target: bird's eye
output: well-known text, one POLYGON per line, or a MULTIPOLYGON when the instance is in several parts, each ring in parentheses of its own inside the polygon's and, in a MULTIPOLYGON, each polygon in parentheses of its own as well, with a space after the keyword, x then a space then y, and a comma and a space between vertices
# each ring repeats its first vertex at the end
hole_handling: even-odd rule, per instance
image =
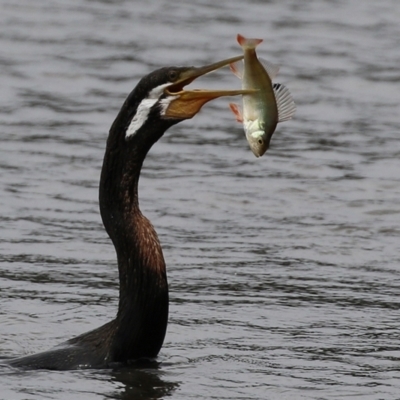
POLYGON ((173 82, 174 81, 178 79, 178 72, 176 70, 172 70, 168 72, 168 76, 169 80, 173 82))

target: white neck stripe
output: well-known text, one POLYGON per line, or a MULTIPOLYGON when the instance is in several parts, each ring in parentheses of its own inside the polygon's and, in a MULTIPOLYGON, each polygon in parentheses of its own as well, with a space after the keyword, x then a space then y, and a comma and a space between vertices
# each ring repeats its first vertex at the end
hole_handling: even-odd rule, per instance
POLYGON ((144 99, 139 105, 135 115, 132 120, 126 132, 126 138, 133 136, 139 130, 141 126, 143 126, 147 119, 151 108, 158 100, 159 99, 144 99))
POLYGON ((164 93, 164 89, 172 83, 168 83, 159 86, 151 90, 146 99, 142 100, 137 109, 136 113, 132 119, 130 124, 126 132, 125 138, 128 138, 136 134, 139 129, 144 125, 148 118, 151 109, 158 101, 160 96, 164 93))

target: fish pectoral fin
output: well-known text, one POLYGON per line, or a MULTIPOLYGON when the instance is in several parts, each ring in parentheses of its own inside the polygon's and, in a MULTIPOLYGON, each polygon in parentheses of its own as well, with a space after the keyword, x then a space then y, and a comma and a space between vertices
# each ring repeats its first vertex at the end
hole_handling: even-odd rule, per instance
POLYGON ((244 68, 243 66, 243 62, 234 62, 236 63, 232 63, 228 66, 230 66, 230 69, 233 73, 236 76, 240 79, 244 78, 243 77, 243 72, 244 68))
POLYGON ((291 119, 295 113, 296 107, 295 103, 288 89, 284 85, 277 83, 273 84, 273 88, 277 106, 278 112, 278 122, 283 122, 291 119))
POLYGON ((259 60, 266 70, 268 74, 272 81, 276 76, 277 76, 280 68, 280 66, 276 64, 274 64, 260 57, 258 57, 259 60))
POLYGON ((231 103, 230 102, 229 106, 236 118, 236 121, 242 123, 243 123, 244 120, 243 119, 242 113, 239 106, 237 104, 231 103))

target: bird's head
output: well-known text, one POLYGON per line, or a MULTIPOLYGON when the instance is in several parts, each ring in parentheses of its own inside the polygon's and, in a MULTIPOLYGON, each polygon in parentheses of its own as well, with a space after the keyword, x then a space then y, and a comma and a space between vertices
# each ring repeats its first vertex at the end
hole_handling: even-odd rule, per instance
POLYGON ((125 139, 129 140, 142 133, 157 132, 162 133, 169 127, 183 120, 191 118, 199 112, 203 105, 209 101, 222 96, 229 96, 247 94, 254 91, 242 90, 184 90, 185 87, 201 76, 244 58, 239 56, 201 67, 165 67, 154 71, 142 78, 127 99, 121 111, 124 116, 125 139))

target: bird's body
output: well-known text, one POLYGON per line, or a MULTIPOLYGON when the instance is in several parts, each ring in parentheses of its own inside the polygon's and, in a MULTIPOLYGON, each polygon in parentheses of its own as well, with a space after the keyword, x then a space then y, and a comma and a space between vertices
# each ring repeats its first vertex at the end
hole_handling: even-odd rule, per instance
POLYGON ((49 351, 10 360, 8 364, 14 367, 51 369, 60 370, 83 368, 103 368, 137 359, 156 357, 162 345, 166 332, 168 316, 168 287, 165 264, 161 246, 156 233, 149 220, 143 216, 139 208, 138 189, 139 178, 144 159, 153 144, 157 142, 169 127, 196 114, 207 101, 226 95, 242 94, 244 91, 183 91, 183 87, 198 77, 241 58, 240 56, 201 68, 162 68, 148 75, 141 80, 125 101, 109 132, 100 181, 99 198, 101 216, 106 230, 115 247, 119 271, 120 288, 118 312, 115 319, 99 328, 74 338, 49 351))

